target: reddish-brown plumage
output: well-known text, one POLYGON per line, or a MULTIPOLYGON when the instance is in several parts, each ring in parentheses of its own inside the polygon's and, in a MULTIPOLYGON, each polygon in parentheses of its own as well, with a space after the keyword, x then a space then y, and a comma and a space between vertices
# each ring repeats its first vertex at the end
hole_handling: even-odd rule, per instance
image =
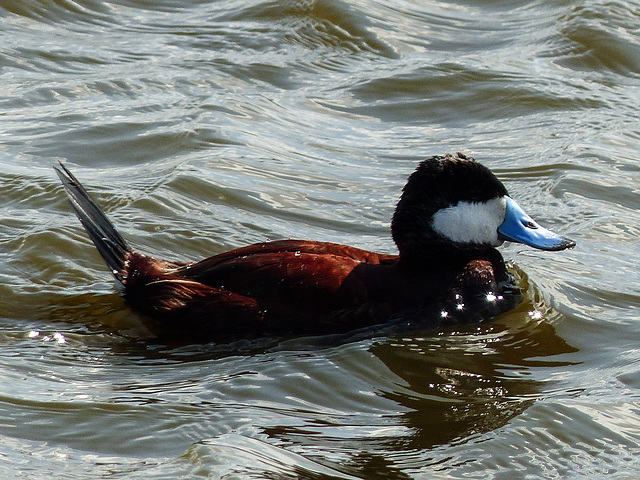
POLYGON ((378 274, 362 275, 362 266, 388 269, 396 262, 397 256, 380 254, 333 243, 288 240, 252 245, 220 254, 195 263, 179 265, 132 252, 128 254, 122 277, 125 299, 133 308, 161 321, 163 326, 195 328, 201 334, 205 331, 217 337, 233 336, 239 331, 254 334, 297 332, 316 333, 327 328, 327 322, 336 322, 334 331, 345 331, 372 323, 371 315, 373 306, 388 313, 388 307, 371 299, 367 277, 375 278, 378 274), (369 306, 363 316, 362 304, 369 306))
POLYGON ((506 278, 507 274, 498 251, 491 250, 481 259, 453 258, 444 262, 433 259, 429 267, 402 264, 395 255, 385 255, 333 243, 287 240, 252 245, 227 252, 191 264, 175 264, 132 252, 128 254, 123 274, 124 297, 133 308, 160 321, 159 326, 173 330, 179 330, 181 335, 220 339, 269 334, 343 332, 380 323, 396 315, 415 314, 438 301, 442 305, 456 301, 456 296, 483 293, 488 288, 498 289, 495 278, 506 278))

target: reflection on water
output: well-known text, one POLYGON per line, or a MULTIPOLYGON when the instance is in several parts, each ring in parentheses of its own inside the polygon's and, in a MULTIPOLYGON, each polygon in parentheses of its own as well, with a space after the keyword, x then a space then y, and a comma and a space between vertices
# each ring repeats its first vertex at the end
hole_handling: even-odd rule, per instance
MULTIPOLYGON (((414 432, 407 441, 407 448, 430 448, 437 445, 466 440, 471 435, 484 433, 500 427, 531 405, 542 391, 542 385, 528 374, 529 365, 570 365, 566 363, 544 358, 577 351, 558 336, 550 323, 532 323, 523 329, 498 324, 473 327, 431 338, 404 338, 391 342, 374 344, 370 350, 392 371, 406 382, 402 390, 381 393, 409 410, 404 415, 404 421, 414 432)), ((511 316, 521 315, 522 308, 516 313, 511 316)))

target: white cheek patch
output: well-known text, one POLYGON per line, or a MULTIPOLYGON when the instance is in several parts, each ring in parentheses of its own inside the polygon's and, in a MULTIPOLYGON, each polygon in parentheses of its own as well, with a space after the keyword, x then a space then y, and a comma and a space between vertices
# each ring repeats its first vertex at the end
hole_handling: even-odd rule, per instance
POLYGON ((506 211, 506 201, 504 197, 499 197, 485 202, 470 202, 462 201, 453 206, 442 209, 434 214, 431 223, 433 230, 439 234, 455 242, 470 244, 479 244, 497 247, 503 243, 498 237, 498 229, 505 219, 506 211))

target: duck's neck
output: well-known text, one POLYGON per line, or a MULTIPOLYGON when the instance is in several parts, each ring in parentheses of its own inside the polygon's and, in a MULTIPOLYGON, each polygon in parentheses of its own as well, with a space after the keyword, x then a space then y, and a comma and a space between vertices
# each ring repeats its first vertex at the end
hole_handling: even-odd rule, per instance
POLYGON ((445 246, 429 246, 431 247, 419 250, 400 250, 398 262, 398 266, 403 269, 409 270, 440 269, 455 270, 463 267, 473 260, 485 260, 491 262, 494 266, 497 276, 507 275, 503 257, 497 249, 491 248, 469 250, 453 248, 445 246))

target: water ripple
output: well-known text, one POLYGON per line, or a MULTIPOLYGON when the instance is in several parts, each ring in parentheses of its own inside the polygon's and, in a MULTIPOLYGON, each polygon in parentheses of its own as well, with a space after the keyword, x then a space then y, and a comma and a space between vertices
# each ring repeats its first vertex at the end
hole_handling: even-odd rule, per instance
POLYGON ((635 477, 638 473, 638 306, 637 257, 640 130, 637 126, 639 53, 636 4, 606 0, 583 4, 533 0, 520 3, 304 0, 295 1, 57 0, 0 1, 0 111, 0 312, 0 433, 3 476, 33 478, 176 478, 187 475, 379 479, 540 477, 635 477), (555 256, 512 244, 502 247, 526 294, 523 305, 487 324, 433 331, 381 331, 347 337, 272 339, 223 345, 185 345, 160 342, 114 292, 108 272, 68 207, 51 165, 63 159, 94 194, 130 242, 142 251, 168 258, 196 259, 249 243, 287 237, 306 237, 395 252, 387 226, 406 177, 423 157, 458 150, 474 155, 494 170, 515 198, 540 222, 579 241, 576 250, 555 256))

